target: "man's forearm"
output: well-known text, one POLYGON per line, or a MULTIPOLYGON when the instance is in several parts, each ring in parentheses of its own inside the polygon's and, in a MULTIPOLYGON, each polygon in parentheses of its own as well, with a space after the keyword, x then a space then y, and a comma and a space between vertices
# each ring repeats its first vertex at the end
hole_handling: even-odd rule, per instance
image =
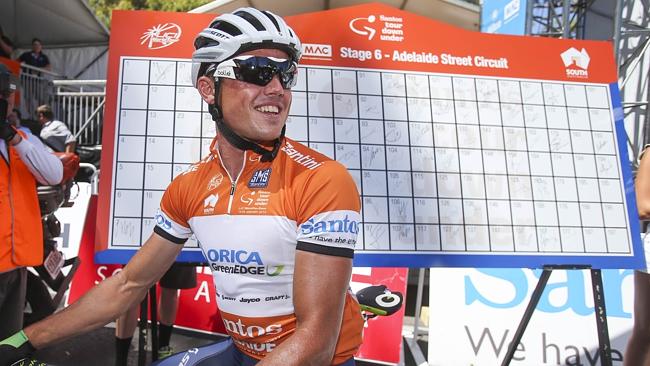
POLYGON ((6 54, 11 55, 11 54, 13 51, 13 47, 9 46, 0 36, 0 47, 6 54))
POLYGON ((128 282, 121 272, 103 281, 100 285, 93 288, 79 300, 62 311, 26 328, 25 333, 34 347, 41 348, 100 327, 115 319, 122 313, 127 310, 142 299, 148 289, 149 285, 136 285, 128 282))
POLYGON ((27 167, 34 176, 41 184, 50 185, 59 184, 62 178, 63 170, 62 164, 59 158, 44 149, 38 140, 34 137, 33 141, 25 139, 23 139, 14 146, 16 150, 27 167))
POLYGON ((294 333, 286 340, 266 356, 262 361, 257 364, 260 366, 267 366, 276 365, 280 366, 307 365, 325 365, 330 366, 334 356, 338 332, 334 335, 324 335, 317 329, 308 330, 308 327, 298 327, 294 333))

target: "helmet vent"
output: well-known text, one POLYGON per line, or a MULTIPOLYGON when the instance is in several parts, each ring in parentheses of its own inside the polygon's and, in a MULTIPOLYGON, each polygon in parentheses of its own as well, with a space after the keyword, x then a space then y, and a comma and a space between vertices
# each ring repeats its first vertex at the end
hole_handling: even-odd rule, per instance
POLYGON ((271 14, 266 11, 262 11, 262 13, 268 17, 273 23, 275 26, 277 31, 280 32, 281 32, 280 27, 275 17, 271 14))
POLYGON ((256 18, 252 15, 246 12, 241 11, 234 14, 243 18, 254 26, 256 30, 260 31, 264 31, 266 30, 262 23, 256 18))
POLYGON ((242 33, 240 29, 234 25, 233 25, 228 22, 221 20, 212 24, 211 24, 210 28, 213 28, 224 32, 233 36, 241 35, 242 33))

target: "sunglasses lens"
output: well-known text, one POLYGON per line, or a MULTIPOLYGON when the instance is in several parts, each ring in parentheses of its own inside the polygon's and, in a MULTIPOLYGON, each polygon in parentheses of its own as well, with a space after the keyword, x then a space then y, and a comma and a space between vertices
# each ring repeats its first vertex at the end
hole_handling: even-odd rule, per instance
POLYGON ((242 60, 235 59, 236 64, 235 73, 237 79, 260 86, 264 86, 271 82, 274 76, 278 75, 283 88, 288 89, 296 85, 295 77, 296 73, 295 64, 291 61, 277 62, 265 57, 252 57, 242 60))

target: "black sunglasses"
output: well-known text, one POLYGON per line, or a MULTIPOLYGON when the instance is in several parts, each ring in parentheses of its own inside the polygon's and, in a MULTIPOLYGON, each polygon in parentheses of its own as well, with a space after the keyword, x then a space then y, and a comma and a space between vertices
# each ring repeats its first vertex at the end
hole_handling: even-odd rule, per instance
POLYGON ((285 89, 290 89, 297 84, 297 63, 291 60, 282 59, 271 57, 251 56, 241 56, 230 59, 218 64, 214 70, 214 76, 234 79, 254 84, 260 86, 264 86, 270 83, 274 76, 278 74, 281 85, 285 89))

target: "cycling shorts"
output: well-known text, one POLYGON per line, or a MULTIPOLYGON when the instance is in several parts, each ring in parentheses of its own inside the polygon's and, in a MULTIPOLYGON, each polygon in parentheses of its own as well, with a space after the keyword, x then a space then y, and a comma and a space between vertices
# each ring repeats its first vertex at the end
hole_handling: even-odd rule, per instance
MULTIPOLYGON (((227 340, 184 351, 155 362, 150 365, 155 366, 176 366, 180 365, 187 366, 252 366, 257 364, 258 360, 246 355, 237 349, 230 337, 227 340)), ((338 366, 355 366, 354 358, 352 358, 338 366)))
POLYGON ((159 282, 161 287, 172 289, 190 289, 196 287, 197 283, 196 267, 194 266, 183 264, 175 262, 162 277, 159 282))

